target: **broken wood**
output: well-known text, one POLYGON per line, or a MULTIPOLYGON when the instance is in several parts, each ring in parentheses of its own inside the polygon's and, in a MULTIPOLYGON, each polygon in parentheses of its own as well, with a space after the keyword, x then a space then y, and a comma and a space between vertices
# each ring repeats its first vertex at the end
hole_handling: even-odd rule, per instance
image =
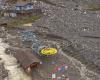
POLYGON ((32 71, 33 70, 35 69, 33 68, 37 68, 40 63, 40 61, 34 54, 34 52, 32 52, 29 50, 23 50, 19 49, 21 50, 17 49, 13 51, 16 51, 14 52, 14 56, 18 61, 23 68, 27 73, 31 73, 32 71))
POLYGON ((0 23, 0 26, 7 27, 7 23, 0 23))

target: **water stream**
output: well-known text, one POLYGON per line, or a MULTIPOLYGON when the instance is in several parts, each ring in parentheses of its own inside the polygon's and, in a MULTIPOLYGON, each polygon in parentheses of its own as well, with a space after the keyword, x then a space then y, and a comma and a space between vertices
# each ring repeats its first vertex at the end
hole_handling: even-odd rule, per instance
POLYGON ((4 40, 0 39, 0 57, 2 60, 2 61, 4 64, 5 69, 8 70, 8 75, 7 79, 4 80, 32 80, 30 76, 27 75, 17 62, 16 58, 15 58, 11 55, 6 54, 5 52, 6 48, 7 48, 10 46, 2 42, 4 40))

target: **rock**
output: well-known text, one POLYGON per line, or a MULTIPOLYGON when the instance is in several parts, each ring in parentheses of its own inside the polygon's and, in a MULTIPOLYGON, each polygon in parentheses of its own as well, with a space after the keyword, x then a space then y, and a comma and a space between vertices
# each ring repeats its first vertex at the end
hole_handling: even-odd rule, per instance
POLYGON ((6 70, 5 69, 3 63, 0 63, 0 80, 4 80, 8 75, 8 71, 6 70))

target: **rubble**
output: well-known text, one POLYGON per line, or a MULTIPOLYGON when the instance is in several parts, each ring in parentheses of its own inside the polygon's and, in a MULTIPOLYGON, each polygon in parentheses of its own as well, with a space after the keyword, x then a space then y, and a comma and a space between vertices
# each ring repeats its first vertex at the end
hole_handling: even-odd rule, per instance
POLYGON ((26 72, 30 73, 35 70, 33 69, 37 67, 38 67, 40 63, 40 60, 33 54, 36 52, 31 52, 28 50, 21 50, 17 49, 19 50, 15 50, 14 49, 15 53, 13 53, 15 57, 18 61, 22 67, 23 67, 26 72))
POLYGON ((1 80, 5 79, 8 75, 8 72, 5 68, 3 63, 0 63, 0 78, 1 80))

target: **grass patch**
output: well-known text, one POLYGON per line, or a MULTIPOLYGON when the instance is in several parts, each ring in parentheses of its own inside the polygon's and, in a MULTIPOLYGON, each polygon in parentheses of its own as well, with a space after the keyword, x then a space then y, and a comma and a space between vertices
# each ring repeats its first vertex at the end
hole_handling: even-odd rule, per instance
POLYGON ((36 20, 40 19, 42 17, 39 15, 37 16, 28 16, 20 18, 13 19, 8 22, 7 21, 8 27, 17 27, 27 23, 31 23, 35 21, 36 20))
POLYGON ((100 9, 100 4, 88 4, 86 8, 86 10, 93 11, 99 11, 100 9))

